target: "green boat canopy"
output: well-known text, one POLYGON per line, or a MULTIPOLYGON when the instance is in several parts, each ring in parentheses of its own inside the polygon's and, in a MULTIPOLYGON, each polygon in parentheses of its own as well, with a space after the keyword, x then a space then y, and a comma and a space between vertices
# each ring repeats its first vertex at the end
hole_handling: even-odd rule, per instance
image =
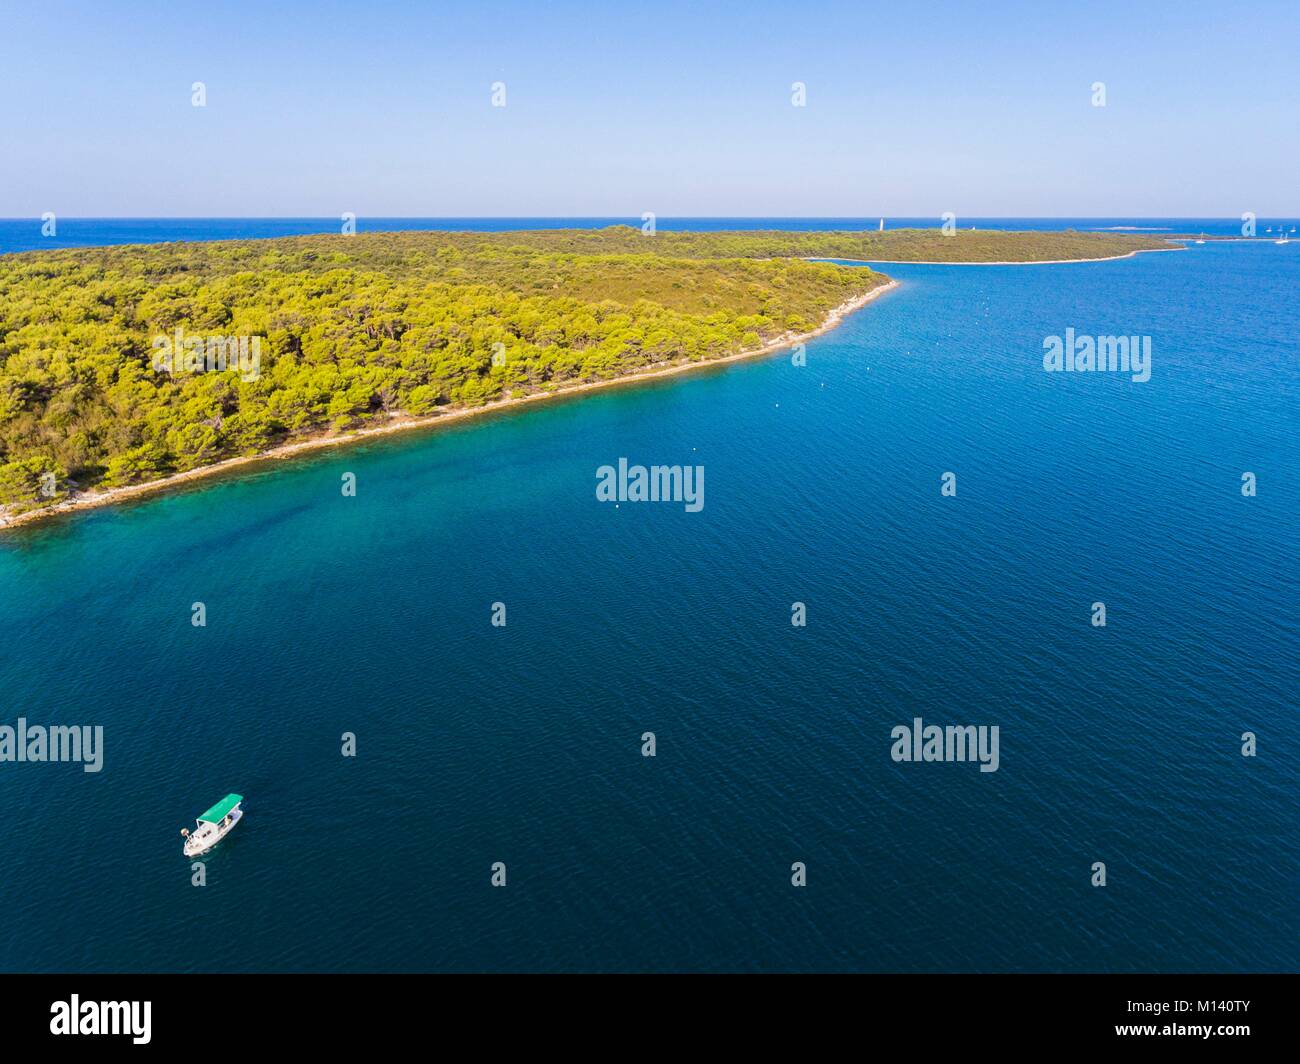
POLYGON ((243 801, 242 796, 237 794, 229 794, 196 819, 200 822, 219 823, 237 805, 243 801))

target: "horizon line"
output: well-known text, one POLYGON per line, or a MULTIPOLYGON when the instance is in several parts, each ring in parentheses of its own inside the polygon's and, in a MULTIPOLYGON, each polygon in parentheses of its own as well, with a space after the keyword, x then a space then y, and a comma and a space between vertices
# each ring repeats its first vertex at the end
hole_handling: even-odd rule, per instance
MULTIPOLYGON (((336 215, 295 215, 291 214, 245 215, 59 215, 55 211, 57 217, 69 220, 101 221, 112 220, 118 221, 265 220, 337 220, 336 215)), ((1044 220, 1110 220, 1117 219, 1150 221, 1173 220, 1240 221, 1240 215, 1137 215, 1115 214, 1091 215, 1041 215, 957 214, 958 218, 981 219, 1044 220)), ((573 219, 578 220, 600 220, 616 218, 640 218, 638 214, 620 215, 543 214, 515 215, 456 215, 356 214, 357 219, 371 218, 403 220, 492 220, 496 221, 573 219)), ((861 218, 893 218, 916 219, 933 217, 939 221, 943 220, 942 215, 883 214, 851 215, 700 215, 656 214, 656 219, 689 220, 846 220, 861 218)), ((0 221, 42 221, 41 215, 0 216, 0 221)), ((1256 217, 1291 217, 1287 214, 1255 212, 1256 217)))

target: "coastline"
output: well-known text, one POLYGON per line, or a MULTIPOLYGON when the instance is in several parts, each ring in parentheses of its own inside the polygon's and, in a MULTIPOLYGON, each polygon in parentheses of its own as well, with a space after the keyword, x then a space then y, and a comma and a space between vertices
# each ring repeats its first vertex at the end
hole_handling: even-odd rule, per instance
POLYGON ((1120 255, 1095 258, 1082 258, 1059 260, 974 261, 962 262, 931 260, 832 259, 818 258, 810 258, 805 261, 860 264, 865 265, 931 265, 954 266, 1017 266, 1050 265, 1116 261, 1130 258, 1143 253, 1158 253, 1172 251, 1187 251, 1185 246, 1163 248, 1149 248, 1139 249, 1120 255))
POLYGON ((769 356, 825 333, 839 325, 849 315, 900 285, 892 279, 832 308, 819 326, 805 333, 787 333, 761 347, 711 359, 653 365, 641 370, 605 380, 576 383, 550 391, 539 391, 474 407, 464 407, 421 417, 393 415, 387 423, 365 427, 337 436, 308 437, 260 453, 232 458, 148 482, 74 495, 54 505, 13 515, 0 515, 0 533, 59 515, 106 506, 160 492, 257 463, 279 460, 401 432, 460 422, 537 403, 628 384, 680 375, 697 370, 769 356))

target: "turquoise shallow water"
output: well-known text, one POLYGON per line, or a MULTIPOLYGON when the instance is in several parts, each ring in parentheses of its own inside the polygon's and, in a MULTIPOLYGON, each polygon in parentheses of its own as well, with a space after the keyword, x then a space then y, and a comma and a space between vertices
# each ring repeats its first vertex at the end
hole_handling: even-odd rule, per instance
POLYGON ((0 763, 0 970, 1294 970, 1300 960, 1298 805, 1300 650, 1298 355, 1291 318, 1300 275, 1300 245, 1213 245, 1107 263, 983 268, 889 266, 904 285, 810 345, 805 368, 781 356, 314 457, 125 507, 83 514, 0 537, 0 719, 104 725, 104 770, 0 763), (1042 339, 1065 331, 1151 335, 1152 380, 1042 372, 1042 339), (596 502, 595 469, 618 460, 704 465, 705 508, 596 502), (1000 768, 892 762, 890 729, 920 716, 928 723, 999 725, 1000 768), (228 790, 246 795, 244 823, 207 859, 207 887, 193 887, 177 831, 228 790), (507 862, 508 886, 489 886, 491 862, 507 862), (791 862, 807 862, 808 887, 790 886, 791 862), (339 756, 342 732, 357 733, 358 757, 339 756), (940 497, 942 472, 958 473, 958 496, 940 497), (1258 474, 1258 497, 1241 497, 1242 471, 1258 474), (793 601, 807 603, 808 628, 790 626, 793 601), (1244 730, 1258 734, 1259 756, 1240 756, 1244 730), (1089 886, 1092 862, 1107 863, 1107 887, 1089 886), (507 603, 507 627, 488 624, 493 601, 507 603), (658 757, 639 756, 645 730, 657 733, 658 757), (1095 600, 1107 603, 1107 628, 1088 624, 1095 600), (190 603, 202 600, 209 625, 191 627, 190 603), (357 497, 339 494, 347 471, 357 474, 357 497))

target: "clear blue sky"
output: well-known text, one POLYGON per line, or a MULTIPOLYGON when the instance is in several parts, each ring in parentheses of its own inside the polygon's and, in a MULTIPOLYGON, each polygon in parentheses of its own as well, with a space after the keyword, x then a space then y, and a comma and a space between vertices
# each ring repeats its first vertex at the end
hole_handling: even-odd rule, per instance
POLYGON ((259 216, 640 215, 936 216, 950 209, 959 215, 1276 216, 1300 212, 1300 3, 1102 2, 828 3, 758 0, 743 3, 405 2, 24 3, 0 4, 0 216, 259 216), (190 106, 194 81, 207 83, 207 108, 190 106), (490 106, 490 85, 506 83, 507 107, 490 106), (807 107, 790 106, 794 81, 807 84, 807 107), (1095 81, 1106 82, 1107 107, 1090 105, 1095 81))

